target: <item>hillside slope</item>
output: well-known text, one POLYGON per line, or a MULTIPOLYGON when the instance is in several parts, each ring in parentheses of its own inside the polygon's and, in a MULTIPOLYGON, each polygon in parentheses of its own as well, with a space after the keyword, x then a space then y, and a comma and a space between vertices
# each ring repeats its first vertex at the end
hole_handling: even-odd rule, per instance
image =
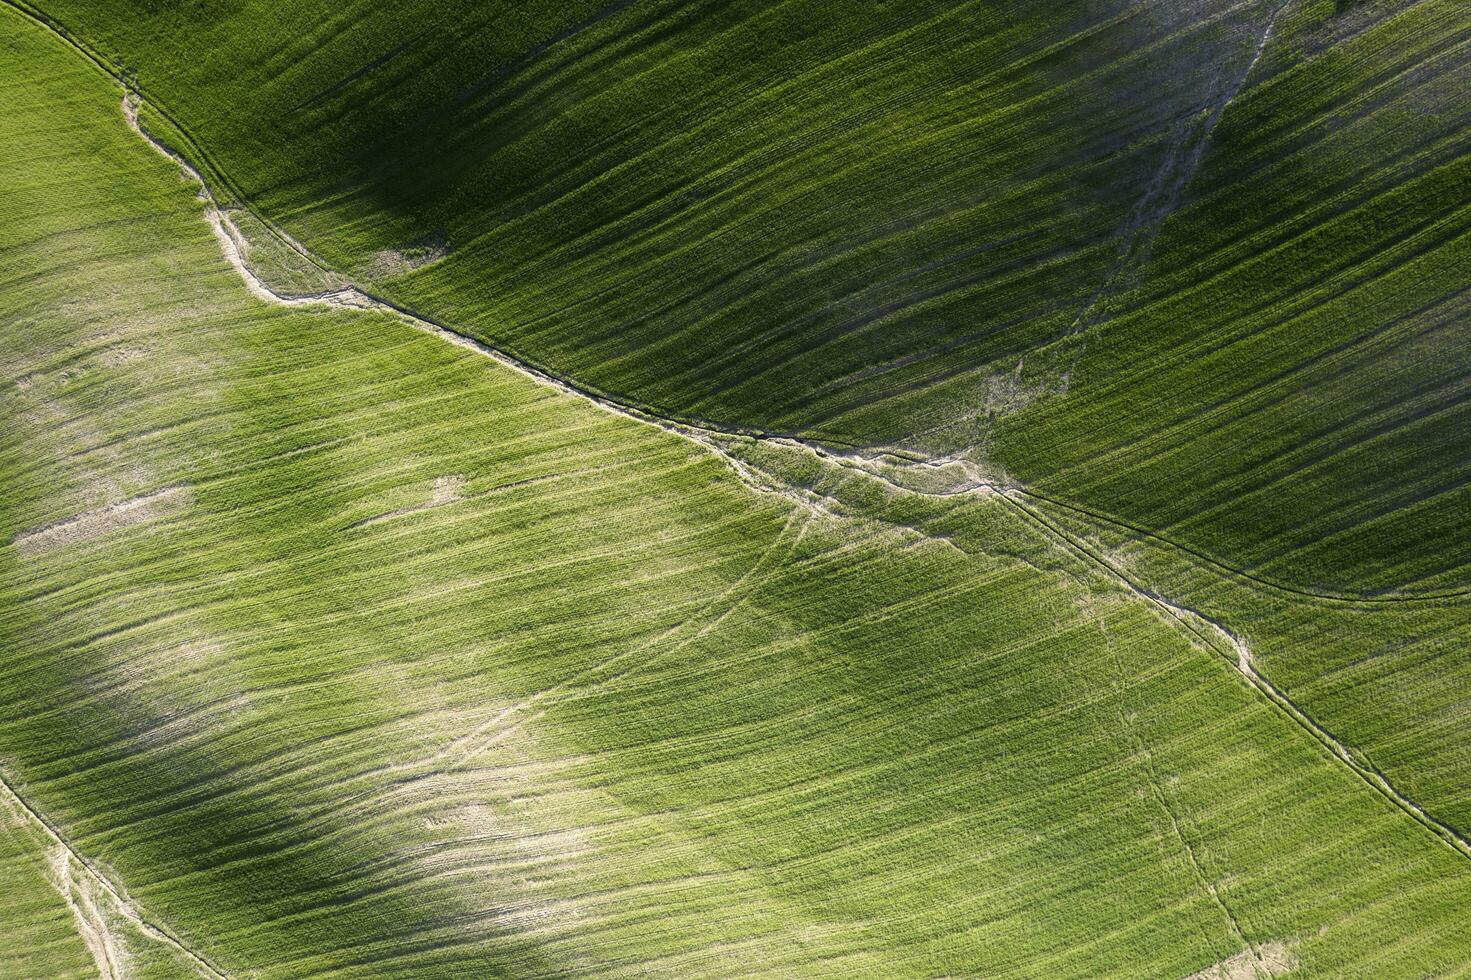
POLYGON ((43 0, 42 7, 133 75, 189 131, 237 191, 330 261, 403 303, 588 385, 681 417, 971 458, 1021 481, 1293 586, 1332 593, 1434 592, 1471 582, 1471 542, 1454 531, 1471 506, 1466 379, 1467 120, 1471 19, 1456 0, 1278 0, 825 4, 813 0, 536 4, 170 4, 43 0))
POLYGON ((124 932, 140 921, 170 942, 112 937, 130 952, 97 972, 168 976, 184 966, 222 975, 837 974, 1186 975, 1209 966, 1406 976, 1453 972, 1471 959, 1471 862, 1331 753, 1195 632, 990 494, 920 495, 786 447, 824 475, 804 480, 751 443, 740 458, 573 396, 383 312, 275 305, 252 296, 222 253, 192 186, 126 124, 117 87, 57 38, 7 9, 0 12, 0 295, 0 413, 0 776, 4 777, 0 854, 7 870, 64 846, 70 881, 36 872, 0 905, 5 935, 46 936, 16 972, 84 970, 88 944, 64 933, 67 892, 115 892, 124 909, 86 923, 124 932))

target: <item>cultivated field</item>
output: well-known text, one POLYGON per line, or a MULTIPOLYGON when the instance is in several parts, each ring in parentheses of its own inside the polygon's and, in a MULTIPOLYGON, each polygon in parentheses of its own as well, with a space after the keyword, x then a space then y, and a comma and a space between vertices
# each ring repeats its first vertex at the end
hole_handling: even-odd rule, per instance
POLYGON ((1303 588, 1370 593, 1470 585, 1471 537, 1452 533, 1468 508, 1467 271, 1471 25, 1459 0, 1114 0, 1049 4, 898 2, 835 11, 817 0, 504 5, 456 3, 426 19, 418 4, 331 3, 188 5, 49 0, 44 9, 89 39, 194 133, 230 186, 327 258, 410 306, 593 387, 673 414, 857 445, 897 444, 940 456, 961 450, 1028 483, 1303 588))
POLYGON ((466 5, 428 19, 412 5, 55 3, 0 13, 0 864, 0 976, 45 976, 1465 976, 1471 957, 1471 780, 1464 410, 1465 82, 1452 83, 1471 21, 1451 3, 960 6, 752 4, 466 5))

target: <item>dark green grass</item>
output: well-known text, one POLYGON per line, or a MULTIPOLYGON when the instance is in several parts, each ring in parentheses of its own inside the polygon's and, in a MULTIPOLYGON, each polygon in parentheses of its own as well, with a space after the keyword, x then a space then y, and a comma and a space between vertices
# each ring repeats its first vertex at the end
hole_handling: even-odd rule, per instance
POLYGON ((983 457, 1028 482, 1303 588, 1363 593, 1464 583, 1471 554, 1447 532, 1468 510, 1461 294, 1464 274, 1467 19, 1456 3, 1334 3, 1020 4, 613 3, 606 6, 156 5, 54 0, 41 5, 126 70, 182 124, 231 187, 339 266, 405 303, 593 387, 672 413, 859 444, 889 443, 983 457), (384 256, 442 256, 417 268, 384 256))
POLYGON ((1306 59, 1289 53, 1313 36, 1304 24, 1282 37, 1283 52, 1223 118, 1185 206, 1168 222, 1136 288, 1116 299, 1111 321, 1087 338, 1072 394, 1004 421, 1001 457, 1026 482, 1124 518, 1267 577, 1313 591, 1369 595, 1388 591, 1437 592, 1466 586, 1471 551, 1459 529, 1471 509, 1466 314, 1471 226, 1464 75, 1471 25, 1458 7, 1427 2, 1306 59))

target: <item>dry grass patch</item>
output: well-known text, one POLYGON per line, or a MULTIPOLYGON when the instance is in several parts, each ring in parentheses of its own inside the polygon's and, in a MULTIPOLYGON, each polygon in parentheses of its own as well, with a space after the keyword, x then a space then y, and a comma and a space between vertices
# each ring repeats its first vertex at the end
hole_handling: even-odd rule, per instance
POLYGON ((185 510, 193 503, 193 491, 188 485, 175 485, 138 497, 105 506, 36 528, 20 532, 12 540, 13 546, 23 554, 39 554, 95 538, 129 526, 151 522, 185 510))

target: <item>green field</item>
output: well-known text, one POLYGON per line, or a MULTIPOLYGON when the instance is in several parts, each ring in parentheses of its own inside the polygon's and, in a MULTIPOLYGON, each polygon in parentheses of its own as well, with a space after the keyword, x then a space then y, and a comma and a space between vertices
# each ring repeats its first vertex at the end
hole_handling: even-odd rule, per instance
POLYGON ((1467 13, 1450 2, 1097 4, 743 3, 221 5, 53 0, 0 12, 0 830, 0 976, 1471 976, 1471 621, 1467 289, 1467 13), (207 195, 149 137, 205 173, 207 195))
POLYGON ((1458 0, 1280 0, 1031 4, 754 2, 438 5, 427 19, 416 4, 174 4, 49 0, 46 11, 91 41, 190 132, 231 189, 329 260, 406 304, 591 386, 669 413, 859 445, 900 445, 935 456, 961 452, 1019 479, 1301 588, 1342 592, 1430 591, 1471 583, 1471 538, 1451 534, 1471 504, 1465 289, 1471 287, 1468 129, 1471 22, 1458 0))

